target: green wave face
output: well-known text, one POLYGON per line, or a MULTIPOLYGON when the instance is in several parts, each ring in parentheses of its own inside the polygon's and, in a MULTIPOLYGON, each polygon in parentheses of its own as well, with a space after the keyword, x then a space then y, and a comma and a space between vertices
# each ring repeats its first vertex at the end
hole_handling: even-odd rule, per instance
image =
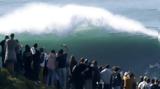
MULTIPOLYGON (((122 67, 122 69, 127 70, 131 70, 135 71, 139 73, 143 72, 147 66, 151 63, 155 63, 160 57, 160 43, 155 39, 149 38, 149 37, 137 34, 119 33, 115 33, 99 29, 95 29, 82 31, 76 32, 73 34, 66 35, 62 36, 53 34, 49 34, 33 35, 25 33, 19 34, 16 35, 16 38, 20 40, 20 41, 23 45, 27 44, 32 45, 36 42, 37 43, 39 43, 40 47, 44 47, 47 51, 51 51, 49 50, 53 49, 57 50, 61 48, 60 44, 66 44, 69 48, 69 54, 71 55, 75 55, 78 59, 81 57, 85 57, 91 60, 95 59, 98 60, 99 64, 105 64, 118 65, 122 67)), ((1 38, 3 37, 2 35, 1 38)))

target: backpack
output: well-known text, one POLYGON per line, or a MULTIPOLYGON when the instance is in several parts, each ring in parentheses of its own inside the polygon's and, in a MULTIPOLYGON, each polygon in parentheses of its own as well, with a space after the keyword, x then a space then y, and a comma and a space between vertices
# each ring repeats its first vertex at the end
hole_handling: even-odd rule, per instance
POLYGON ((113 75, 112 73, 111 79, 111 83, 113 87, 120 86, 122 85, 122 79, 119 73, 114 73, 113 75))

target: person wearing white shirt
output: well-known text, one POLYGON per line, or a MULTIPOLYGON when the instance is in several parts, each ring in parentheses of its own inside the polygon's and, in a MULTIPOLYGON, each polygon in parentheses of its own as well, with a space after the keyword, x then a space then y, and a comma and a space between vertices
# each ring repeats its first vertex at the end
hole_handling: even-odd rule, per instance
POLYGON ((150 84, 148 82, 149 78, 146 76, 145 75, 143 81, 139 83, 138 88, 139 89, 151 89, 150 86, 150 84))

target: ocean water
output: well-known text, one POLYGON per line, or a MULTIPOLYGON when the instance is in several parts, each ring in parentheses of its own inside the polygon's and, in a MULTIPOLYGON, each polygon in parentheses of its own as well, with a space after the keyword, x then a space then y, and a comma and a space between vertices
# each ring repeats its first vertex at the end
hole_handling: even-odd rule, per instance
POLYGON ((10 1, 2 0, 0 2, 0 31, 1 35, 0 38, 3 39, 4 34, 8 34, 12 32, 16 33, 16 38, 20 40, 23 45, 28 44, 32 45, 35 43, 39 43, 40 47, 44 47, 48 51, 52 49, 57 50, 61 48, 61 44, 66 44, 69 48, 69 55, 75 55, 78 59, 81 57, 85 57, 90 60, 94 59, 98 60, 99 64, 106 64, 117 65, 121 66, 125 70, 131 70, 136 72, 140 74, 145 72, 149 65, 159 61, 160 57, 160 43, 158 40, 158 34, 160 27, 159 21, 160 17, 160 13, 159 0, 131 0, 93 0, 62 0, 64 1, 56 0, 20 0, 14 0, 10 1))

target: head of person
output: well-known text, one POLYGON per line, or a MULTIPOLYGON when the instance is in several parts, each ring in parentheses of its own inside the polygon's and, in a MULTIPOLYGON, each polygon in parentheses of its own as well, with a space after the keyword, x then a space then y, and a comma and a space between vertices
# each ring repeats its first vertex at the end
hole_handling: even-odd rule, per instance
POLYGON ((153 85, 155 83, 155 79, 152 79, 151 82, 153 85))
POLYGON ((130 72, 125 72, 124 75, 124 77, 128 77, 129 73, 130 72))
POLYGON ((82 57, 81 59, 80 57, 80 64, 84 64, 85 60, 86 59, 82 57))
POLYGON ((112 70, 115 72, 119 72, 120 71, 120 67, 116 66, 113 66, 112 70))
POLYGON ((61 49, 58 51, 58 55, 62 55, 64 53, 63 49, 61 49))
POLYGON ((155 82, 155 84, 159 85, 159 83, 160 83, 158 79, 156 79, 155 82))
POLYGON ((98 67, 98 69, 100 72, 104 69, 103 65, 102 65, 98 67))
POLYGON ((27 43, 27 45, 25 45, 25 51, 30 51, 30 47, 27 43))
POLYGON ((44 48, 40 48, 40 50, 39 48, 40 52, 44 52, 44 48))
POLYGON ((70 58, 71 61, 76 59, 75 56, 72 55, 70 58))
POLYGON ((146 81, 147 82, 149 78, 146 76, 144 76, 143 81, 146 81))
POLYGON ((5 37, 5 40, 9 39, 9 36, 7 34, 5 37))
POLYGON ((35 42, 34 47, 37 48, 38 46, 37 42, 36 44, 35 42))
POLYGON ((17 39, 14 40, 18 43, 19 43, 19 40, 17 39))
POLYGON ((145 77, 141 76, 139 77, 140 81, 138 82, 142 82, 144 78, 145 77))
POLYGON ((88 65, 89 63, 88 59, 86 59, 85 58, 84 63, 88 65))
POLYGON ((147 80, 147 83, 150 83, 151 82, 149 77, 147 80))
POLYGON ((51 52, 53 54, 55 54, 56 53, 54 49, 52 49, 51 52))
POLYGON ((14 33, 11 33, 10 36, 11 39, 14 39, 14 35, 15 37, 14 33))
POLYGON ((97 67, 98 65, 97 61, 96 60, 92 60, 91 65, 91 67, 97 67))
POLYGON ((135 78, 135 77, 134 73, 131 73, 129 74, 130 78, 135 78))
POLYGON ((70 63, 70 65, 76 65, 77 64, 77 60, 76 60, 75 56, 71 56, 70 63))
POLYGON ((107 63, 104 67, 108 69, 110 68, 110 65, 108 64, 107 63))

